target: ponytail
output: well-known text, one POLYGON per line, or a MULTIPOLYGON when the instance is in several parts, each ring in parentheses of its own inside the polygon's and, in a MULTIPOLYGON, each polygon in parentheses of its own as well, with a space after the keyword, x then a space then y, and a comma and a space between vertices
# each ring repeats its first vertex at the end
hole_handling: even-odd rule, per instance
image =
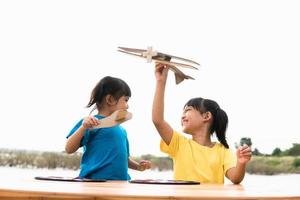
POLYGON ((211 128, 212 132, 212 134, 214 130, 218 139, 218 140, 224 147, 229 148, 229 146, 226 140, 226 131, 228 122, 228 118, 226 112, 221 109, 222 108, 217 107, 216 111, 215 109, 215 114, 213 117, 213 123, 211 128))
POLYGON ((91 113, 95 110, 100 107, 100 104, 104 97, 105 97, 104 88, 104 84, 100 81, 95 87, 92 91, 91 94, 89 102, 86 107, 88 108, 95 104, 95 105, 92 110, 91 113))

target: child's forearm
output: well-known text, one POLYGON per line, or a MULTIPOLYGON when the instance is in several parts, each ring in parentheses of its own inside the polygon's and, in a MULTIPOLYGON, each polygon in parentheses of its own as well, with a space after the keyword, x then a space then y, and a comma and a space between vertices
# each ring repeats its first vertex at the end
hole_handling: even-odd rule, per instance
POLYGON ((139 166, 140 166, 138 162, 135 161, 130 158, 128 158, 128 168, 135 170, 139 170, 139 166))
POLYGON ((155 91, 153 103, 152 110, 152 120, 155 125, 159 125, 159 123, 163 122, 164 118, 164 101, 165 87, 166 83, 163 81, 157 81, 156 85, 156 89, 155 91))
POLYGON ((227 178, 228 178, 235 184, 239 184, 243 179, 245 175, 246 168, 246 164, 237 163, 236 167, 229 169, 227 174, 227 178))
POLYGON ((173 131, 170 125, 165 121, 164 116, 164 100, 165 88, 166 82, 164 81, 157 81, 156 86, 156 88, 153 102, 152 113, 152 120, 158 132, 163 140, 167 145, 170 143, 173 133, 173 131))
POLYGON ((77 151, 80 146, 80 144, 81 140, 84 135, 84 133, 86 130, 87 129, 82 126, 75 132, 75 133, 68 138, 66 143, 65 150, 68 153, 73 153, 77 151))

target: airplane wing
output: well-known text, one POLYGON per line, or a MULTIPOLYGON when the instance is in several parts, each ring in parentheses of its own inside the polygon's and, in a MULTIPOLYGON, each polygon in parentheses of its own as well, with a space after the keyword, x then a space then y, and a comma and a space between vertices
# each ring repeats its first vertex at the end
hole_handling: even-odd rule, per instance
POLYGON ((131 55, 136 56, 143 58, 144 58, 141 54, 130 52, 123 50, 117 50, 120 52, 131 55))
POLYGON ((153 60, 158 63, 160 63, 165 64, 170 66, 170 70, 174 72, 176 84, 182 83, 181 82, 185 79, 194 79, 194 78, 185 74, 177 68, 177 66, 191 69, 195 69, 197 70, 199 69, 191 64, 199 65, 201 65, 200 64, 194 61, 180 57, 154 51, 152 51, 152 46, 147 49, 140 49, 124 47, 119 47, 118 51, 127 54, 143 58, 146 58, 149 63, 153 60), (181 60, 189 63, 190 64, 185 63, 175 62, 171 61, 172 58, 179 60, 181 60))
POLYGON ((198 70, 198 68, 192 65, 187 64, 183 63, 174 62, 161 60, 153 58, 151 59, 153 60, 160 63, 169 65, 173 65, 185 68, 193 69, 198 70))
POLYGON ((134 48, 122 47, 117 47, 120 49, 124 51, 126 51, 138 53, 146 52, 148 50, 144 49, 138 49, 134 48))
MULTIPOLYGON (((172 58, 185 61, 186 62, 192 63, 196 65, 201 65, 195 61, 188 59, 172 55, 164 53, 158 52, 156 52, 157 55, 152 57, 152 58, 156 58, 157 60, 161 60, 170 61, 172 58)), ((122 50, 118 50, 118 51, 125 52, 130 52, 138 54, 140 54, 143 58, 142 54, 150 50, 144 49, 131 48, 125 47, 117 47, 122 50)), ((196 68, 195 66, 194 68, 196 68)))
POLYGON ((168 54, 157 52, 158 55, 161 55, 170 57, 175 59, 182 60, 186 62, 192 63, 196 65, 200 65, 198 62, 188 59, 176 56, 175 56, 168 54))

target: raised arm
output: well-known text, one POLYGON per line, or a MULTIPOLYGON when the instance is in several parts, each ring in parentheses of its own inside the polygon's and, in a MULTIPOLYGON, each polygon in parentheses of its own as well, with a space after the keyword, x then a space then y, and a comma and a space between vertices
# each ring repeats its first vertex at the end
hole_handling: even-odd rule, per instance
POLYGON ((89 128, 91 128, 95 126, 99 125, 99 120, 98 120, 94 117, 93 116, 89 116, 84 119, 82 124, 67 140, 65 147, 65 151, 70 154, 76 152, 80 146, 81 139, 83 138, 85 131, 89 128))
POLYGON ((156 64, 155 69, 156 82, 156 86, 153 103, 152 112, 152 120, 156 128, 164 142, 168 145, 169 145, 172 138, 173 132, 172 128, 164 119, 164 98, 166 82, 169 69, 168 66, 161 64, 156 64))

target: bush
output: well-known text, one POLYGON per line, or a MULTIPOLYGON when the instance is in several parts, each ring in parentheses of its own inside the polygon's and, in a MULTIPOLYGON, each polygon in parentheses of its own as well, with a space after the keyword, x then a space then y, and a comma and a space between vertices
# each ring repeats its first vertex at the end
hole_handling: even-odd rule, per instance
POLYGON ((296 168, 300 167, 300 158, 295 158, 292 165, 296 168))

